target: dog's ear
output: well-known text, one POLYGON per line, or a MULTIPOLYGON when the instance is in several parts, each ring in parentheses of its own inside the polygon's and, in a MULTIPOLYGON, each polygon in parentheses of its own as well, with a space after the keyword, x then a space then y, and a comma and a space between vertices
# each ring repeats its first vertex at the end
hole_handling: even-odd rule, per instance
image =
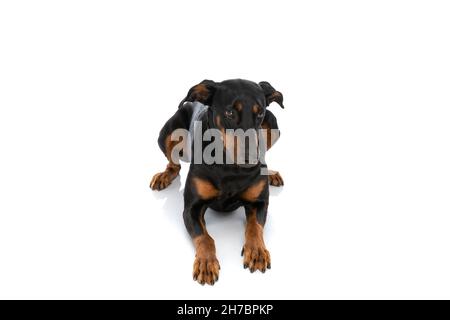
POLYGON ((267 105, 268 107, 271 102, 275 102, 279 104, 281 108, 284 108, 283 101, 283 96, 281 92, 275 90, 269 82, 263 81, 259 83, 260 87, 263 89, 266 99, 266 107, 267 105))
POLYGON ((197 101, 205 105, 210 105, 212 101, 212 98, 216 89, 217 84, 211 80, 204 80, 196 85, 192 87, 189 91, 187 95, 179 104, 179 108, 181 108, 185 102, 192 102, 197 101))

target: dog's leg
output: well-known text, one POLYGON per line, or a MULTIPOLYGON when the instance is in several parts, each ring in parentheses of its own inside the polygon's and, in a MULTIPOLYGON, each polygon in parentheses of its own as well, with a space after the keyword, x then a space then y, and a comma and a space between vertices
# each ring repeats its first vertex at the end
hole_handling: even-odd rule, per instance
POLYGON ((197 281, 202 285, 206 283, 212 286, 218 279, 220 266, 216 256, 216 252, 214 240, 207 232, 205 222, 204 215, 207 208, 207 201, 217 196, 218 191, 212 184, 205 180, 188 176, 186 184, 184 197, 185 203, 185 208, 183 214, 184 222, 187 229, 194 242, 196 253, 193 268, 193 279, 197 281))
POLYGON ((154 175, 150 183, 150 188, 154 190, 161 190, 166 188, 178 175, 181 168, 179 163, 179 159, 173 159, 173 155, 179 155, 182 150, 186 147, 186 139, 180 137, 175 141, 172 140, 172 134, 178 129, 188 130, 192 111, 190 105, 186 105, 177 110, 177 111, 165 124, 161 130, 159 135, 158 142, 160 148, 168 160, 168 164, 165 170, 154 175), (175 152, 173 152, 175 147, 175 152))
POLYGON ((207 206, 203 204, 198 204, 184 209, 183 217, 186 227, 193 240, 196 252, 193 268, 193 279, 197 281, 201 284, 205 284, 213 285, 218 279, 220 266, 216 256, 216 252, 214 240, 212 238, 207 232, 205 224, 204 216, 207 206))
POLYGON ((173 148, 179 143, 170 139, 170 134, 165 139, 164 143, 165 145, 165 154, 169 162, 167 165, 165 170, 154 175, 150 183, 150 188, 154 190, 160 190, 164 189, 171 184, 171 183, 178 175, 182 165, 175 163, 171 156, 173 148))
POLYGON ((273 186, 283 186, 284 184, 284 183, 283 179, 278 171, 271 170, 267 170, 269 171, 268 179, 269 177, 269 184, 273 186))
POLYGON ((244 268, 248 268, 252 272, 259 270, 264 273, 266 270, 271 268, 271 263, 270 254, 265 245, 263 238, 263 229, 267 213, 267 201, 262 204, 245 206, 246 218, 245 243, 242 250, 243 262, 244 268))
POLYGON ((244 268, 249 268, 251 272, 258 270, 265 272, 270 266, 270 255, 268 250, 266 249, 263 238, 263 228, 266 220, 267 214, 269 192, 268 189, 268 178, 261 178, 245 190, 241 195, 241 199, 246 202, 245 208, 246 218, 245 243, 242 250, 242 254, 244 258, 244 268))
MULTIPOLYGON (((278 139, 279 135, 273 137, 271 130, 278 130, 278 126, 276 118, 269 110, 266 110, 266 114, 261 126, 261 128, 267 130, 267 136, 263 136, 265 140, 266 138, 265 145, 268 151, 278 139)), ((269 170, 269 184, 273 186, 281 186, 285 184, 279 172, 273 170, 269 170)))

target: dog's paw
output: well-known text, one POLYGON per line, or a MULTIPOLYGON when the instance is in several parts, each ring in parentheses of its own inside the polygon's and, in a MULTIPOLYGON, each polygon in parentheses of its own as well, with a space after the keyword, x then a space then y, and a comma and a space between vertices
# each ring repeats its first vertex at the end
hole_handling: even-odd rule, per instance
POLYGON ((259 270, 264 273, 266 270, 271 268, 271 260, 269 251, 265 247, 260 245, 246 244, 243 248, 241 254, 244 260, 243 265, 245 269, 248 268, 252 273, 257 270, 259 270))
POLYGON ((181 168, 181 166, 176 164, 170 163, 167 166, 165 171, 155 174, 152 179, 150 183, 150 188, 153 190, 162 190, 169 186, 173 180, 177 177, 181 168))
POLYGON ((283 186, 284 184, 284 182, 279 172, 271 170, 269 170, 269 184, 273 186, 283 186))
POLYGON ((201 258, 197 257, 194 262, 193 271, 193 279, 203 285, 205 284, 214 285, 215 282, 218 281, 219 275, 220 266, 218 261, 215 257, 211 258, 201 258))
POLYGON ((150 183, 150 188, 153 190, 162 190, 169 186, 172 180, 171 177, 168 172, 164 171, 165 172, 161 172, 154 175, 150 183))

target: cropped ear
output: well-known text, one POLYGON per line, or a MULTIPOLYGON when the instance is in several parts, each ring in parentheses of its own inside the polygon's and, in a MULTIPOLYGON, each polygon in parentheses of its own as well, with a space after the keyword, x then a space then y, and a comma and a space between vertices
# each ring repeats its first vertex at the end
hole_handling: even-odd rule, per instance
POLYGON ((273 88, 269 82, 263 81, 259 83, 260 87, 263 89, 266 99, 266 103, 268 107, 271 102, 275 102, 279 104, 281 108, 284 108, 283 101, 283 96, 281 92, 277 91, 273 88))
POLYGON ((196 85, 192 87, 189 91, 187 95, 180 103, 178 108, 181 108, 185 102, 192 102, 197 101, 205 105, 210 105, 212 101, 212 98, 216 89, 217 84, 211 80, 204 80, 196 85))

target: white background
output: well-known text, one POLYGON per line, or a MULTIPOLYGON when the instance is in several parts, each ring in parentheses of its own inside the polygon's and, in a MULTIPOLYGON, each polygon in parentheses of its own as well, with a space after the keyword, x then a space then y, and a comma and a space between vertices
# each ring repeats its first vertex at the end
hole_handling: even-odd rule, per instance
POLYGON ((450 298, 450 148, 450 7, 447 1, 225 1, 194 1, 1 1, 0 11, 0 298, 193 298, 450 298), (153 193, 147 186, 153 174, 165 168, 165 160, 156 143, 158 132, 190 87, 204 79, 221 80, 240 77, 256 81, 266 80, 285 95, 285 111, 271 104, 281 129, 281 139, 268 154, 269 167, 280 171, 285 180, 285 188, 272 188, 265 239, 272 256, 272 269, 264 274, 243 270, 240 254, 244 236, 244 212, 224 216, 208 211, 207 226, 216 243, 222 270, 216 286, 201 286, 191 279, 194 250, 182 221, 182 189, 188 166, 183 166, 182 177, 165 191, 153 193))

